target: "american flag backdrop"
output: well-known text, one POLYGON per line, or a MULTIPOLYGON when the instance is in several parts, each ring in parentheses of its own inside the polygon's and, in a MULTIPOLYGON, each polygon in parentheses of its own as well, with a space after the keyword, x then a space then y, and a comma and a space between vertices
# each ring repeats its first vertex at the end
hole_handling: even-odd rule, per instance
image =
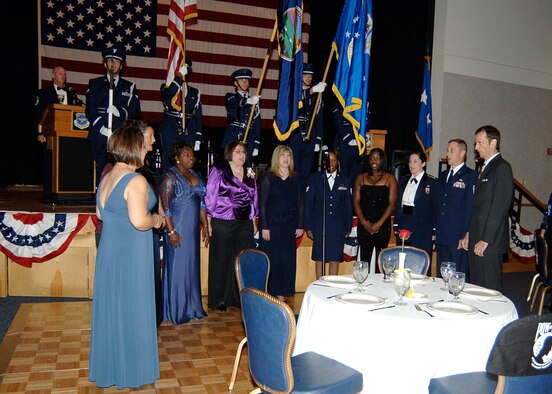
MULTIPOLYGON (((112 44, 127 48, 126 66, 122 73, 124 78, 136 83, 141 101, 143 118, 149 122, 161 122, 162 112, 159 89, 166 79, 169 38, 166 31, 170 4, 170 0, 39 0, 39 40, 40 62, 39 85, 43 87, 51 84, 51 69, 59 64, 67 69, 68 82, 83 99, 89 80, 105 73, 100 52, 112 44)), ((256 88, 276 16, 278 0, 237 0, 231 1, 197 0, 198 18, 186 22, 186 53, 193 61, 193 71, 189 78, 189 84, 201 90, 205 126, 222 127, 226 125, 226 112, 224 106, 224 95, 233 89, 230 74, 237 68, 247 67, 253 70, 252 94, 256 88)), ((262 110, 263 128, 271 128, 276 105, 279 69, 278 57, 276 47, 267 68, 260 105, 262 110)), ((303 11, 303 51, 308 52, 308 36, 310 20, 308 10, 303 11)))

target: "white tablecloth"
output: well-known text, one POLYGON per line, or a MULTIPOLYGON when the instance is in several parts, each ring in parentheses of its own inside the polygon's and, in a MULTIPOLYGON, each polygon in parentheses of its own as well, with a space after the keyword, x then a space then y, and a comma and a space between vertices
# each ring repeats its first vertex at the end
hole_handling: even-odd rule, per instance
MULTIPOLYGON (((308 287, 303 300, 297 327, 294 355, 313 351, 339 361, 363 373, 364 383, 364 393, 427 393, 430 378, 475 371, 484 371, 489 353, 496 337, 501 328, 518 317, 515 307, 506 297, 500 298, 508 302, 485 302, 461 296, 461 302, 475 306, 489 315, 479 313, 475 316, 450 319, 430 316, 415 309, 414 304, 423 301, 451 300, 453 296, 439 289, 444 286, 441 279, 423 281, 415 286, 415 291, 427 294, 426 300, 408 301, 409 305, 369 312, 370 307, 344 304, 329 296, 345 293, 351 290, 319 286, 320 282, 315 282, 308 287)), ((398 298, 391 283, 382 283, 382 275, 369 275, 365 284, 371 283, 365 293, 387 298, 384 306, 390 305, 398 298)))

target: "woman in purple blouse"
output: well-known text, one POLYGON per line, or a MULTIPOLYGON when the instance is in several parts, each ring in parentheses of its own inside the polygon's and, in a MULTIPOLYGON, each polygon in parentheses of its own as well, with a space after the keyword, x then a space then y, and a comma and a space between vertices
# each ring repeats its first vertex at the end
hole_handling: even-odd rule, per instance
POLYGON ((224 152, 224 161, 212 167, 208 178, 205 202, 207 209, 210 236, 208 294, 208 308, 223 311, 230 307, 240 307, 240 299, 234 271, 234 259, 241 250, 253 247, 253 235, 257 232, 256 219, 258 208, 258 199, 256 182, 254 173, 250 168, 247 172, 244 166, 246 160, 246 147, 241 141, 234 141, 227 145, 224 152))

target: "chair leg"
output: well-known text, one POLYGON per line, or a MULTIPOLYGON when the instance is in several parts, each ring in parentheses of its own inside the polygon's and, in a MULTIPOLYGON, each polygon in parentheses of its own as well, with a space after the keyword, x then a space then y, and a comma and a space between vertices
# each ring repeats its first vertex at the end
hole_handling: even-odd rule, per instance
POLYGON ((537 285, 537 286, 533 295, 533 299, 531 303, 530 310, 531 313, 534 307, 535 303, 535 302, 541 287, 542 287, 543 283, 541 282, 540 281, 537 285))
POLYGON ((240 342, 236 353, 235 360, 232 373, 231 380, 229 386, 229 392, 232 392, 233 390, 234 385, 240 361, 243 348, 243 347, 247 341, 247 337, 244 337, 240 342))
POLYGON ((547 291, 551 289, 551 287, 545 286, 542 292, 541 296, 539 309, 538 313, 539 317, 542 313, 543 305, 545 296, 547 292, 547 291))
POLYGON ((527 298, 527 302, 529 302, 530 301, 532 292, 535 285, 535 283, 539 276, 538 272, 533 278, 529 292, 527 298))
POLYGON ((260 388, 256 388, 249 393, 250 394, 258 394, 262 393, 262 392, 260 388))

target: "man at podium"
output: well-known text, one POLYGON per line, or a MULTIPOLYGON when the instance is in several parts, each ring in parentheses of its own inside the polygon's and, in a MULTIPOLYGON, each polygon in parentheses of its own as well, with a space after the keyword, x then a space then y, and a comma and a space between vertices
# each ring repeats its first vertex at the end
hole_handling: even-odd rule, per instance
POLYGON ((107 141, 110 136, 121 124, 125 119, 140 119, 141 115, 140 102, 135 84, 120 77, 126 57, 124 49, 116 47, 109 47, 102 52, 104 66, 106 70, 106 75, 90 80, 86 97, 86 116, 91 124, 88 137, 92 144, 92 151, 96 167, 96 185, 99 184, 102 170, 107 161, 107 141))
POLYGON ((83 102, 78 97, 76 92, 70 87, 66 86, 66 71, 64 67, 60 66, 55 66, 52 71, 52 85, 39 90, 37 93, 35 105, 35 120, 37 135, 37 140, 41 143, 42 157, 42 171, 43 193, 44 199, 49 199, 52 195, 52 152, 46 148, 46 138, 43 134, 39 124, 46 108, 48 105, 57 103, 61 104, 78 105, 83 105, 83 102))

